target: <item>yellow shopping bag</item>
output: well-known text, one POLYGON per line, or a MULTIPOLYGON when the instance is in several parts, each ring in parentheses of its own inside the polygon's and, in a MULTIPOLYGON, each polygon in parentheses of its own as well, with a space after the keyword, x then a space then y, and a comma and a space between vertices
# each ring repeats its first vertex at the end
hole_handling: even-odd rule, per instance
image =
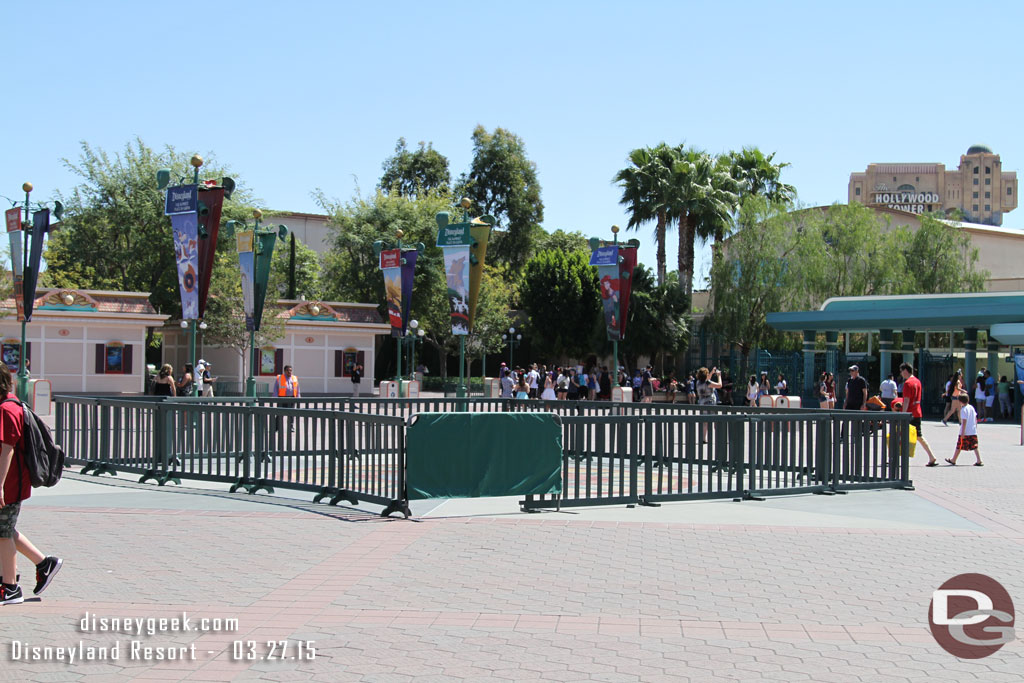
MULTIPOLYGON (((909 455, 912 459, 915 455, 917 439, 917 429, 911 424, 909 435, 909 445, 910 443, 909 455)), ((888 445, 889 436, 887 433, 886 439, 888 445)))

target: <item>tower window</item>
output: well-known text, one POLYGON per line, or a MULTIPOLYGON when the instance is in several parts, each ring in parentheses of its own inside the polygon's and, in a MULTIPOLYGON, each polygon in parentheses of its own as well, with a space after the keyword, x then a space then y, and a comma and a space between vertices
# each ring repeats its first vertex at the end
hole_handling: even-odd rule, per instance
POLYGON ((973 179, 973 184, 976 185, 980 184, 979 183, 978 179, 976 178, 973 179))
POLYGON ((972 211, 976 212, 979 210, 979 206, 975 204, 975 205, 972 206, 972 211))
POLYGON ((986 191, 985 194, 985 198, 988 199, 991 197, 991 196, 990 192, 986 191))
POLYGON ((985 207, 985 211, 988 212, 991 210, 990 207, 990 205, 986 204, 985 207))
POLYGON ((977 199, 979 194, 976 190, 974 193, 973 191, 973 197, 971 198, 977 199))
POLYGON ((861 189, 860 187, 856 187, 855 190, 855 196, 860 196, 861 194, 861 189))
POLYGON ((985 168, 985 172, 986 174, 990 174, 991 172, 991 167, 987 166, 985 168))
POLYGON ((1005 193, 1009 196, 1012 195, 1012 187, 1007 187, 1007 192, 1005 193))
POLYGON ((986 178, 985 181, 985 185, 990 185, 991 183, 991 178, 986 178))
POLYGON ((980 173, 979 172, 979 167, 974 167, 973 169, 973 173, 976 174, 980 173))

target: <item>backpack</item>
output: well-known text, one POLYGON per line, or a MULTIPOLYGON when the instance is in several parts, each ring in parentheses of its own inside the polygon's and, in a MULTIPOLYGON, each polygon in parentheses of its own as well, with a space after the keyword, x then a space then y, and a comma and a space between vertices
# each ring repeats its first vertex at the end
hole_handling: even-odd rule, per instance
POLYGON ((62 448, 54 443, 49 426, 23 403, 14 398, 6 398, 0 404, 11 402, 18 403, 23 409, 23 441, 24 461, 29 474, 32 487, 52 487, 60 480, 65 461, 65 454, 62 448))

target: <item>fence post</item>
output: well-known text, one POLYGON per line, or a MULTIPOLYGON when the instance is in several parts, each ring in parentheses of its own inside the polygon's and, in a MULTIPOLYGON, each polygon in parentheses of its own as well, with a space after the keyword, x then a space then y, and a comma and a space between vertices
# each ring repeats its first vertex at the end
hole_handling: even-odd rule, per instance
POLYGON ((910 478, 909 464, 910 444, 910 425, 908 420, 900 424, 901 429, 900 440, 899 466, 901 470, 900 476, 900 480, 903 485, 902 488, 906 490, 913 490, 915 489, 910 478))

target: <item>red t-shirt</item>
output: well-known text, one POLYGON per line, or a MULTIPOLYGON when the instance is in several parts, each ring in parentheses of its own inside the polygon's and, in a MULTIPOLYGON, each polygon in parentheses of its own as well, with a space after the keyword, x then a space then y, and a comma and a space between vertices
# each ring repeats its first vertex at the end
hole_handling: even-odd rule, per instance
POLYGON ((912 417, 919 418, 923 416, 921 405, 922 391, 922 386, 920 380, 913 376, 905 380, 903 387, 903 398, 904 406, 909 406, 912 417))
MULTIPOLYGON (((31 483, 29 473, 24 463, 22 437, 24 416, 22 408, 19 403, 9 402, 0 405, 0 443, 8 444, 14 446, 14 451, 9 469, 3 483, 3 490, 5 503, 9 504, 27 499, 31 496, 31 483)), ((14 394, 9 393, 6 398, 15 398, 14 394)))

